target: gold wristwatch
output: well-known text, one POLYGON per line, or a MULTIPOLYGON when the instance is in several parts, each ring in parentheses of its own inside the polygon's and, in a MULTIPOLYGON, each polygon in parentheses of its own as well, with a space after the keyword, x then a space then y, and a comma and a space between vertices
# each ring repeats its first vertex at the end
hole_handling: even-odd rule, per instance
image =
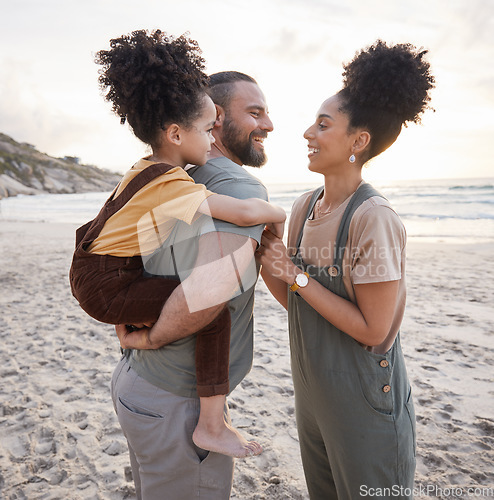
POLYGON ((300 288, 302 288, 308 285, 309 281, 309 274, 306 272, 302 272, 304 273, 299 273, 295 278, 294 283, 289 287, 290 291, 295 292, 300 288))

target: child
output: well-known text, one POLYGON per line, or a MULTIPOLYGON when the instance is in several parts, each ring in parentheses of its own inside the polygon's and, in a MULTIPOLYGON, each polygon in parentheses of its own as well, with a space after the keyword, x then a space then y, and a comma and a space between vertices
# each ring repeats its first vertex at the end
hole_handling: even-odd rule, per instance
MULTIPOLYGON (((283 210, 259 199, 240 200, 210 192, 203 185, 195 184, 183 169, 187 164, 204 165, 214 139, 211 133, 216 119, 216 107, 206 92, 208 80, 197 43, 185 37, 172 38, 157 30, 151 33, 141 30, 111 41, 111 50, 98 52, 96 62, 104 66, 99 80, 102 88, 110 88, 106 96, 123 123, 127 120, 136 136, 151 147, 152 155, 136 163, 125 175, 96 218, 78 229, 74 256, 70 273, 72 292, 86 312, 97 320, 112 324, 151 325, 158 319, 164 304, 179 282, 175 280, 158 277, 144 277, 142 257, 152 254, 171 232, 177 220, 191 224, 199 214, 206 214, 238 225, 247 226, 270 222, 281 225, 287 216, 283 210)), ((201 401, 200 421, 193 435, 194 443, 201 448, 240 458, 261 453, 262 447, 254 441, 248 442, 224 420, 223 412, 228 389, 228 369, 230 317, 226 307, 214 322, 197 334, 196 357, 197 391, 201 401), (218 359, 218 366, 205 366, 205 359, 218 359), (208 422, 207 429, 201 422, 208 422)))

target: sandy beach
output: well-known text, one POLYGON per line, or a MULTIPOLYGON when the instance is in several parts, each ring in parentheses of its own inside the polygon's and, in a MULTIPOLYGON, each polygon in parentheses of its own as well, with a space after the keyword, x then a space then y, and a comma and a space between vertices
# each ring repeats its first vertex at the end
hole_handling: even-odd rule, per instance
MULTIPOLYGON (((73 249, 75 225, 1 221, 0 226, 0 329, 2 341, 0 375, 0 499, 94 500, 135 498, 125 441, 113 410, 109 388, 112 372, 120 356, 119 345, 111 327, 97 323, 85 315, 71 295, 67 276, 73 249)), ((414 395, 417 418, 417 497, 494 497, 494 244, 419 243, 411 241, 408 247, 408 304, 402 331, 402 342, 414 395)), ((290 368, 286 315, 261 282, 256 291, 254 368, 229 399, 234 425, 258 439, 266 450, 259 457, 237 461, 232 499, 308 499, 298 449, 290 368)))

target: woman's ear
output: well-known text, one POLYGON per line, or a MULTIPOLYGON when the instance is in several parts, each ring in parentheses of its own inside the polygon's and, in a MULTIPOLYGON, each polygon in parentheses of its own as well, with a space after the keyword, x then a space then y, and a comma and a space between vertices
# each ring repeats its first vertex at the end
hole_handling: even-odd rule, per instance
POLYGON ((353 153, 356 154, 360 153, 365 150, 365 148, 369 145, 371 138, 371 136, 369 132, 365 130, 361 130, 363 131, 360 131, 356 138, 355 138, 352 150, 353 153))

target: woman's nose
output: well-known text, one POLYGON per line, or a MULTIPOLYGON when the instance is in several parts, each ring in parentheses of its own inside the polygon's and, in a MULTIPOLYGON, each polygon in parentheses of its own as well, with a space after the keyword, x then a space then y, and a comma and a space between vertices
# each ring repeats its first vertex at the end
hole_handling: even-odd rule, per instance
POLYGON ((312 126, 311 126, 304 132, 303 137, 306 139, 312 138, 313 137, 312 126))

